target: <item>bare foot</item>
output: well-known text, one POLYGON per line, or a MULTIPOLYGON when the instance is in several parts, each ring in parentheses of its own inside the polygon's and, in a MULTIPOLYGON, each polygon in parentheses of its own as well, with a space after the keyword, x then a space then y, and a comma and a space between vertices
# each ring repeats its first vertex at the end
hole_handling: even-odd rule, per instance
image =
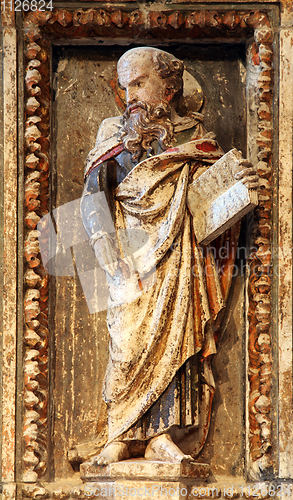
POLYGON ((194 462, 193 458, 189 455, 185 455, 172 440, 169 434, 162 434, 150 440, 145 452, 145 458, 148 460, 157 460, 161 461, 174 463, 189 462, 194 462))
POLYGON ((99 465, 108 465, 112 463, 121 461, 126 459, 130 457, 128 446, 125 442, 114 441, 105 447, 100 454, 93 458, 92 462, 99 465))

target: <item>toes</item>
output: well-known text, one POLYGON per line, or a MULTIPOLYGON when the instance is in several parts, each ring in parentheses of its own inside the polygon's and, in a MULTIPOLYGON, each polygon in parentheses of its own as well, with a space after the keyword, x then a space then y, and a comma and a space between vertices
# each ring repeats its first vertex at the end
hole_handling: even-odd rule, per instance
POLYGON ((108 465, 108 462, 106 458, 102 456, 97 456, 99 457, 96 457, 93 461, 94 464, 99 465, 108 465))
POLYGON ((108 446, 98 455, 92 459, 92 463, 96 465, 103 466, 107 466, 112 463, 121 461, 126 459, 130 457, 128 446, 124 443, 113 443, 108 446))

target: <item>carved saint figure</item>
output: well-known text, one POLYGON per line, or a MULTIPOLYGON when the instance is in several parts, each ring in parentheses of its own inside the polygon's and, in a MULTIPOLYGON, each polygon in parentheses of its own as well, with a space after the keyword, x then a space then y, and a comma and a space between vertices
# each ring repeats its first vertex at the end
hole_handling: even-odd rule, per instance
MULTIPOLYGON (((221 237, 222 247, 229 238, 226 256, 220 261, 209 246, 199 247, 193 230, 192 217, 187 205, 187 191, 190 184, 224 154, 212 134, 205 131, 202 124, 203 116, 196 111, 183 115, 179 111, 185 73, 183 63, 167 52, 148 47, 142 47, 127 51, 118 62, 118 85, 125 90, 126 104, 125 115, 104 120, 99 129, 95 147, 88 156, 81 210, 83 222, 100 265, 106 272, 109 289, 107 321, 110 338, 109 357, 103 392, 108 412, 108 433, 106 445, 93 459, 98 464, 104 465, 138 455, 150 460, 177 462, 193 460, 203 447, 208 431, 215 385, 210 365, 210 357, 216 350, 215 339, 218 333, 231 282, 239 228, 237 224, 221 237), (146 242, 136 253, 134 259, 127 251, 132 232, 138 230, 149 236, 146 242), (116 234, 110 233, 105 214, 92 195, 103 191, 111 212, 116 234)), ((239 160, 238 179, 251 188, 256 188, 258 180, 252 164, 247 160, 239 160)))

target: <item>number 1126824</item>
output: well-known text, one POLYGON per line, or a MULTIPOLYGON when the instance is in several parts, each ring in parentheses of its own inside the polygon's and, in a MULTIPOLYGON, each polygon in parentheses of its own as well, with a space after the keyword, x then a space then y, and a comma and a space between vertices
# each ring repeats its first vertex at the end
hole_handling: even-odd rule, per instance
POLYGON ((43 0, 1 0, 2 10, 5 12, 6 8, 12 11, 14 5, 14 11, 18 12, 25 11, 23 12, 32 11, 37 11, 44 12, 47 10, 53 10, 53 5, 52 0, 47 1, 43 0))

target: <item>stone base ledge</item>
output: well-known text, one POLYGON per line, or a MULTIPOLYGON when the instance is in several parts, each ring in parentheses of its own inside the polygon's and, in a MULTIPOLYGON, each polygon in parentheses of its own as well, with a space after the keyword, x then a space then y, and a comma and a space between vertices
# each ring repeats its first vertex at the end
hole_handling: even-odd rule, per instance
POLYGON ((86 462, 80 465, 80 470, 81 478, 85 481, 97 481, 101 480, 110 481, 114 479, 139 479, 151 481, 179 481, 189 479, 207 479, 210 473, 210 467, 208 464, 193 462, 173 463, 169 463, 157 461, 148 461, 144 459, 130 459, 104 466, 98 465, 92 462, 86 462))

